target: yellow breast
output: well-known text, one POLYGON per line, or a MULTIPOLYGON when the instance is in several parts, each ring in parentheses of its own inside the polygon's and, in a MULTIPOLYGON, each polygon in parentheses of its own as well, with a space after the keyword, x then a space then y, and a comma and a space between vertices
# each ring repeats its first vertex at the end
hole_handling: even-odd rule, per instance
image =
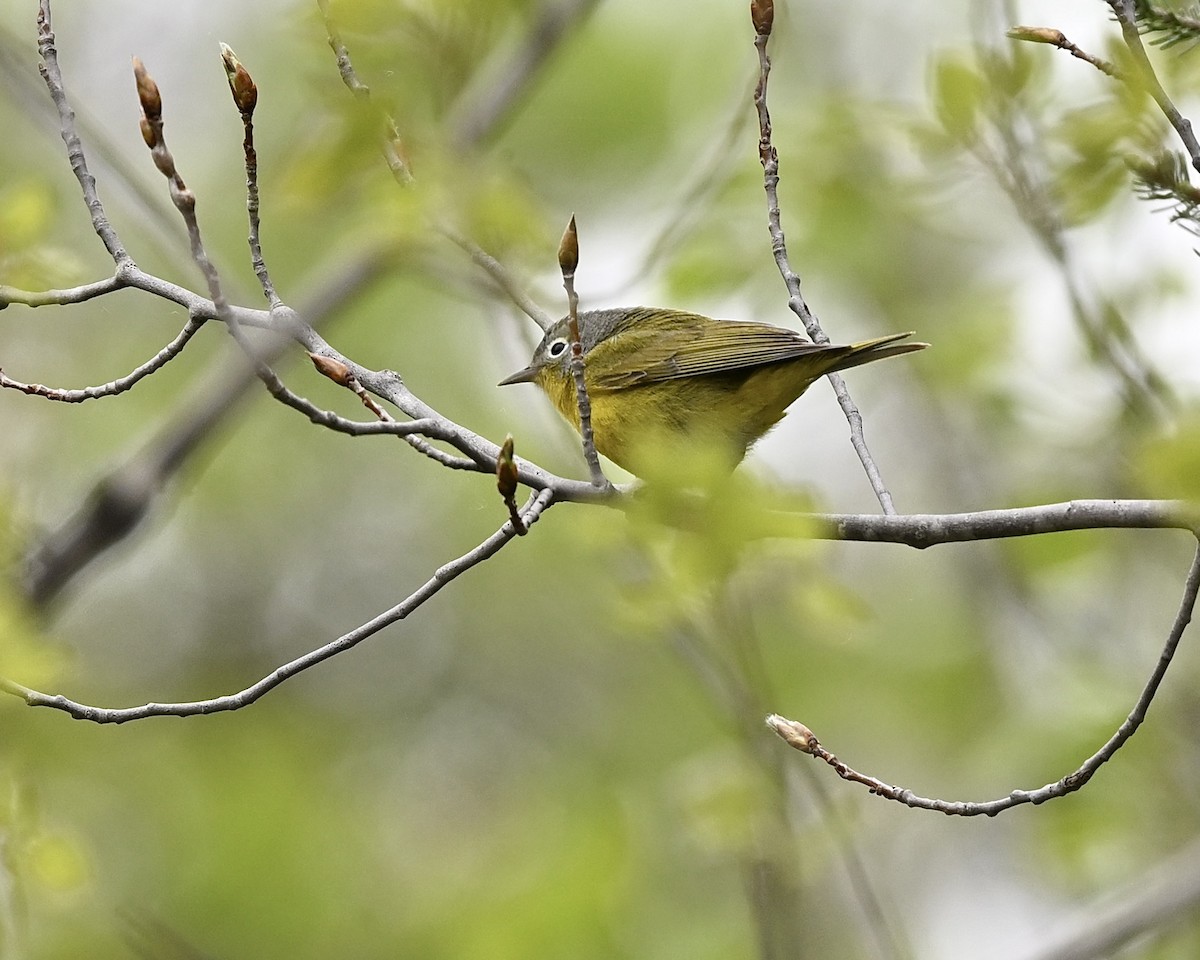
MULTIPOLYGON (((591 418, 597 451, 636 474, 639 461, 646 456, 666 455, 680 443, 699 443, 721 448, 731 468, 743 459, 749 447, 781 419, 787 407, 813 382, 799 364, 785 362, 748 370, 679 379, 617 389, 597 388, 585 373, 591 407, 591 418)), ((563 377, 557 369, 545 368, 536 380, 558 410, 578 431, 580 424, 576 390, 572 377, 563 377)))

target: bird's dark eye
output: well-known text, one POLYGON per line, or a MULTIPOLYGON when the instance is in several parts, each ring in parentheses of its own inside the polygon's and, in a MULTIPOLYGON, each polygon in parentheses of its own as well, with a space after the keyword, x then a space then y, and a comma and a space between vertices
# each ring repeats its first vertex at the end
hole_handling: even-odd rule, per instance
POLYGON ((546 351, 548 356, 552 359, 556 359, 563 354, 567 347, 567 341, 561 337, 551 342, 548 346, 546 351))

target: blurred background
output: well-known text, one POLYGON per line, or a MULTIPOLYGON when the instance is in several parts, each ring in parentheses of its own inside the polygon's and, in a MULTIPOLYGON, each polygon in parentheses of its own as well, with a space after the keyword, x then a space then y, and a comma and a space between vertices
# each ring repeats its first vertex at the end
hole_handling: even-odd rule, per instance
MULTIPOLYGON (((5 698, 0 708, 0 959, 31 957, 809 958, 1194 957, 1199 953, 1200 669, 1190 636, 1138 736, 1077 795, 989 820, 944 818, 873 798, 784 746, 761 722, 771 710, 799 719, 856 768, 935 797, 985 800, 1059 779, 1099 747, 1130 710, 1174 618, 1193 545, 1181 532, 1097 532, 931 548, 746 539, 749 521, 776 507, 877 511, 829 387, 818 383, 749 457, 701 534, 664 531, 654 514, 567 504, 400 623, 237 713, 99 727, 5 698)), ((377 122, 342 86, 315 2, 181 3, 57 3, 59 57, 107 212, 139 266, 200 290, 181 227, 139 136, 129 56, 140 56, 163 91, 166 135, 233 300, 261 304, 247 255, 240 121, 230 103, 217 43, 228 42, 256 79, 264 248, 285 301, 321 309, 323 332, 339 350, 370 367, 396 369, 437 410, 558 473, 586 477, 576 438, 532 387, 493 386, 525 363, 539 332, 441 230, 473 237, 552 314, 565 310, 554 250, 571 213, 580 223, 582 306, 661 304, 722 317, 793 322, 770 251, 751 97, 757 62, 745 3, 722 0, 362 0, 330 3, 359 74, 401 127, 416 181, 400 189, 379 156, 377 122)), ((1171 220, 1170 203, 1137 198, 1126 162, 1175 144, 1146 103, 1066 53, 1003 38, 1016 22, 1053 25, 1094 54, 1119 59, 1119 31, 1104 3, 791 3, 778 4, 770 91, 786 238, 808 300, 834 342, 915 329, 931 350, 847 375, 878 464, 901 512, 951 512, 1099 497, 1195 496, 1200 481, 1195 237, 1171 220)), ((448 471, 394 441, 322 432, 254 387, 226 407, 241 360, 215 322, 172 364, 119 398, 74 405, 0 394, 0 525, 8 583, 0 600, 3 675, 106 707, 203 698, 234 691, 393 606, 506 519, 491 478, 448 471), (121 477, 214 403, 222 407, 134 532, 68 581, 31 598, 29 560, 114 473, 121 477)), ((33 0, 0 0, 0 282, 27 289, 73 286, 111 273, 67 163, 37 63, 33 0)), ((176 306, 126 291, 79 306, 0 311, 0 366, 16 379, 74 388, 116 378, 160 349, 187 319, 176 306)), ((1196 115, 1200 61, 1186 44, 1151 53, 1184 114, 1196 115)), ((295 391, 356 418, 364 412, 294 351, 277 368, 295 391)))

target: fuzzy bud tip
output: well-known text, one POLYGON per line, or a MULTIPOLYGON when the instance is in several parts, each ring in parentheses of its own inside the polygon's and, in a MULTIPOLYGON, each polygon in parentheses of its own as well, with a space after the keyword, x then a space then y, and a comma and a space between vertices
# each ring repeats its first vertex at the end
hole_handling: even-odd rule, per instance
POLYGON ((348 386, 352 377, 350 369, 346 364, 336 359, 316 354, 310 353, 309 356, 318 372, 342 386, 348 386))
POLYGON ((1065 36, 1059 29, 1044 27, 1015 26, 1006 32, 1006 36, 1011 39, 1030 42, 1050 44, 1060 46, 1066 42, 1065 36))
POLYGON ((139 58, 133 57, 133 65, 136 87, 141 107, 144 114, 149 120, 156 120, 161 117, 162 105, 161 95, 156 83, 150 76, 139 58))
POLYGON ((558 259, 561 270, 564 276, 574 274, 578 265, 579 254, 578 237, 575 218, 573 213, 570 221, 562 237, 558 251, 558 259))
POLYGON ((769 36, 772 30, 774 13, 774 0, 751 0, 750 9, 752 23, 758 36, 769 36))
POLYGON ((222 59, 227 78, 235 104, 242 113, 249 114, 254 111, 257 101, 257 88, 245 67, 241 64, 233 50, 225 42, 220 44, 222 59))
POLYGON ((506 501, 511 499, 515 494, 518 482, 518 472, 514 460, 514 439, 510 433, 501 446, 496 469, 498 491, 506 501))
POLYGON ((766 724, 782 739, 790 746, 805 753, 813 753, 818 745, 817 737, 804 724, 780 716, 776 714, 770 714, 766 719, 766 724))

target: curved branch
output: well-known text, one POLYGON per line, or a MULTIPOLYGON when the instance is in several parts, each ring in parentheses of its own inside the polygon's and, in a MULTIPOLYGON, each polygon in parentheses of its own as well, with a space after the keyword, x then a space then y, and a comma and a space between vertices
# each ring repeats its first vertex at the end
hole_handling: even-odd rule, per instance
MULTIPOLYGON (((278 667, 255 683, 235 693, 204 700, 169 703, 149 703, 129 708, 106 708, 81 703, 62 696, 40 692, 0 676, 0 691, 21 698, 30 706, 47 707, 65 712, 74 718, 100 724, 121 723, 156 716, 192 716, 237 710, 250 705, 288 679, 353 647, 390 625, 405 618, 461 574, 494 555, 516 536, 512 520, 468 552, 438 568, 424 584, 397 605, 338 638, 278 667)), ((520 517, 526 530, 555 502, 552 491, 544 490, 530 497, 520 517)))
POLYGON ((24 383, 11 379, 0 369, 0 388, 14 389, 27 394, 39 396, 53 401, 76 403, 92 399, 118 395, 131 389, 142 379, 160 369, 177 356, 203 324, 202 320, 190 318, 178 335, 151 358, 122 377, 101 385, 75 389, 60 389, 34 383, 24 383))
POLYGON ((916 809, 924 809, 955 816, 993 816, 1019 805, 1038 804, 1078 791, 1132 737, 1143 721, 1169 667, 1184 632, 1191 620, 1200 588, 1200 541, 1187 576, 1180 606, 1156 665, 1129 714, 1105 744, 1076 770, 1054 782, 1032 791, 1016 789, 1004 797, 984 802, 950 801, 918 796, 908 789, 888 784, 877 778, 856 771, 822 746, 812 732, 804 724, 773 714, 766 718, 767 725, 793 748, 822 760, 833 768, 841 778, 867 786, 871 793, 916 809))

